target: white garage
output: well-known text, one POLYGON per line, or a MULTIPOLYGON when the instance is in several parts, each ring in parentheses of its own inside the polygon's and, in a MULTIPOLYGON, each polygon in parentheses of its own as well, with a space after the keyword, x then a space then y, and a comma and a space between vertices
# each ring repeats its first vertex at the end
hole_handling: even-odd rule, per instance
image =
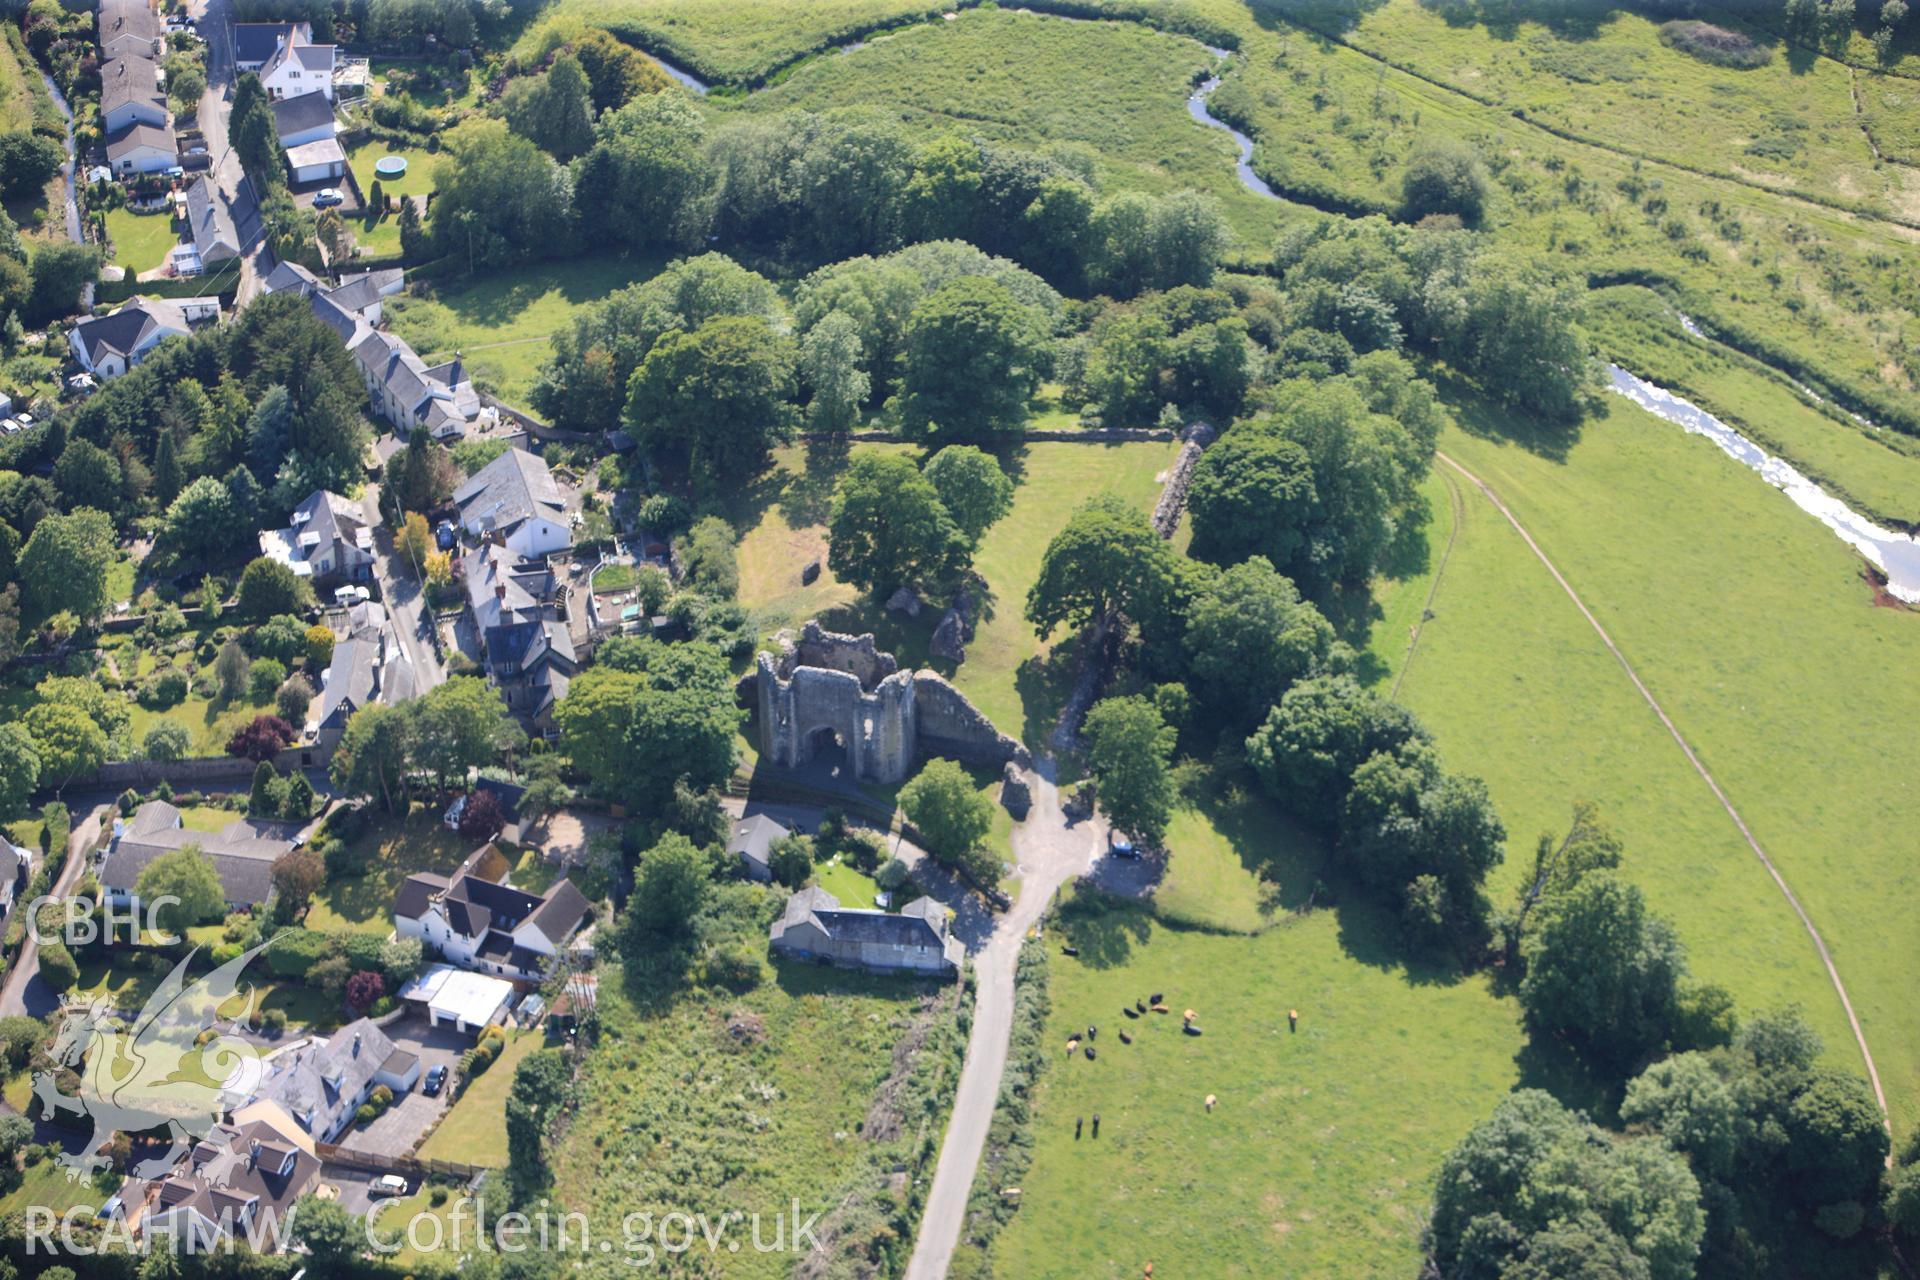
POLYGON ((432 966, 401 989, 399 998, 423 1008, 427 1012, 431 1025, 452 1027, 463 1033, 476 1036, 488 1026, 503 1021, 516 994, 513 984, 505 980, 441 964, 432 966))

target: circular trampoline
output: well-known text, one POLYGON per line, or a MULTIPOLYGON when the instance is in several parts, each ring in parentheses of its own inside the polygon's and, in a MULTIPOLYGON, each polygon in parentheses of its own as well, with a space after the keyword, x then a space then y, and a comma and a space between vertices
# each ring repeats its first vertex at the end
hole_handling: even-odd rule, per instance
POLYGON ((384 178, 396 178, 405 174, 408 168, 409 161, 405 157, 389 155, 379 159, 374 166, 374 171, 377 176, 384 178))

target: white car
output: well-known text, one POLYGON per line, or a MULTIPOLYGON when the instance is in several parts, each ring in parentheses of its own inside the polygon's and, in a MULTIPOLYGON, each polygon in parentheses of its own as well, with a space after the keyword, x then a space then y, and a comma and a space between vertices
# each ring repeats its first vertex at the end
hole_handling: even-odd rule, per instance
POLYGON ((35 421, 32 414, 24 412, 18 415, 17 420, 22 428, 27 428, 33 426, 35 421))
POLYGON ((355 604, 367 602, 370 598, 370 592, 364 587, 349 585, 338 588, 335 592, 336 603, 343 606, 350 606, 355 604))
POLYGON ((373 1197, 406 1196, 410 1185, 404 1177, 394 1174, 385 1174, 374 1180, 369 1187, 369 1195, 373 1197))

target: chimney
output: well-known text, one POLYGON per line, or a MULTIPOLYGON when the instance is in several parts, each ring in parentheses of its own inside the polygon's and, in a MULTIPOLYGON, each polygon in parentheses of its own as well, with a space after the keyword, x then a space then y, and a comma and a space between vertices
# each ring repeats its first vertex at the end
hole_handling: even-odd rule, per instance
POLYGON ((503 582, 497 584, 495 589, 496 599, 503 602, 506 592, 506 584, 503 582))
POLYGON ((356 1031, 353 1038, 352 1045, 352 1056, 357 1057, 361 1046, 362 1034, 360 1031, 356 1031))

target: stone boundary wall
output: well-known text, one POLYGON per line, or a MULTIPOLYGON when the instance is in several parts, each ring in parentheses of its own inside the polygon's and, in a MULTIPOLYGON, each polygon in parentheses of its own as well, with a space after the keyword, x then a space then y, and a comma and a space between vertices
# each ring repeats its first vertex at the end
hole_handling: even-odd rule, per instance
MULTIPOLYGON (((176 789, 204 789, 208 783, 233 784, 233 789, 246 790, 258 766, 246 758, 222 755, 189 758, 168 762, 141 760, 109 762, 90 774, 77 776, 66 785, 77 790, 134 788, 147 790, 164 780, 176 789)), ((287 748, 272 763, 283 774, 326 766, 331 753, 313 744, 287 748)))
POLYGON ((1185 509, 1192 478, 1204 450, 1217 436, 1209 425, 1201 423, 1193 425, 1185 434, 1185 441, 1169 475, 1151 518, 1152 526, 1162 539, 1172 539, 1185 509))

